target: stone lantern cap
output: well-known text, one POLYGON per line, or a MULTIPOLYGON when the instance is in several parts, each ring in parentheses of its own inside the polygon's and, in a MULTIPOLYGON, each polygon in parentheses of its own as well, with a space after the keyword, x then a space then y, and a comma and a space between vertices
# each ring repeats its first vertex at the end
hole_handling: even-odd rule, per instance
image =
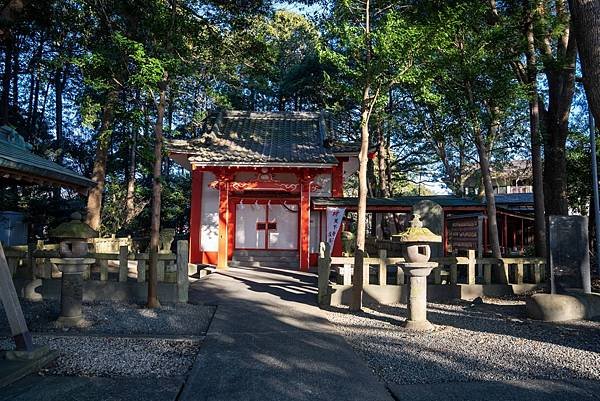
POLYGON ((80 213, 76 212, 71 214, 71 220, 67 222, 62 223, 50 232, 50 235, 55 238, 68 239, 80 239, 97 238, 100 234, 95 230, 94 230, 87 224, 82 221, 82 217, 80 213))
POLYGON ((432 243, 438 243, 442 242, 442 237, 435 234, 423 225, 418 214, 415 214, 411 222, 411 226, 405 231, 397 235, 399 242, 404 243, 421 243, 425 242, 432 243))

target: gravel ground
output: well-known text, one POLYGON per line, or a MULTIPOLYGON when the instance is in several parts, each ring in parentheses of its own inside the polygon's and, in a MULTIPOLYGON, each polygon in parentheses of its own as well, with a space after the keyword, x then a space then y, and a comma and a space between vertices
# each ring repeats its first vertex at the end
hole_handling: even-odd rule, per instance
POLYGON ((524 302, 519 297, 502 299, 484 299, 484 303, 479 305, 463 302, 443 304, 435 303, 428 304, 428 319, 437 326, 434 332, 423 334, 409 333, 400 326, 406 317, 406 306, 401 304, 385 306, 372 306, 357 314, 351 314, 347 308, 335 308, 327 312, 328 318, 382 380, 400 384, 536 379, 564 379, 573 378, 600 379, 600 321, 587 321, 553 324, 533 321, 526 318, 524 302))
MULTIPOLYGON (((215 310, 215 306, 210 306, 186 304, 169 304, 153 310, 146 309, 141 305, 118 302, 102 302, 84 303, 83 307, 84 321, 77 327, 64 329, 55 322, 60 313, 60 305, 58 301, 47 301, 35 302, 21 301, 22 308, 30 330, 34 332, 50 332, 59 333, 65 331, 80 333, 126 335, 165 335, 178 336, 201 335, 206 333, 215 310)), ((0 303, 0 334, 8 334, 8 323, 4 312, 0 303)))
MULTIPOLYGON (((41 371, 42 375, 92 376, 111 377, 161 377, 184 376, 191 367, 200 348, 200 341, 193 340, 139 339, 132 338, 77 336, 42 336, 34 336, 34 343, 40 345, 47 345, 52 349, 58 351, 59 356, 49 367, 41 371)), ((1 337, 0 342, 0 348, 10 349, 14 347, 12 341, 9 337, 1 337)))

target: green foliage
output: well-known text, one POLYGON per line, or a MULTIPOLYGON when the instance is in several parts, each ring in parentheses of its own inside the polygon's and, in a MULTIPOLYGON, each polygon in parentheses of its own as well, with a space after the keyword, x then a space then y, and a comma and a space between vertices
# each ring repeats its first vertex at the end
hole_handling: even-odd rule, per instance
MULTIPOLYGON (((568 180, 567 184, 569 204, 570 208, 576 213, 584 215, 588 215, 589 211, 589 207, 592 200, 592 184, 593 186, 591 163, 591 148, 589 135, 578 132, 572 132, 568 146, 567 161, 567 176, 568 180)), ((600 158, 600 151, 598 155, 600 158)))

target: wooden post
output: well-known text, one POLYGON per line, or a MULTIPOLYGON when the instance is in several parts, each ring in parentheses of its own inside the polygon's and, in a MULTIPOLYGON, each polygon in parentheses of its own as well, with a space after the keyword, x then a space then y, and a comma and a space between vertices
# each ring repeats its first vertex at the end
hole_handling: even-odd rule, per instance
POLYGON ((24 351, 33 351, 34 348, 31 335, 28 329, 17 295, 4 252, 0 242, 0 298, 2 302, 17 350, 24 351))
POLYGON ((387 250, 385 249, 381 249, 378 251, 379 261, 379 286, 383 286, 387 285, 387 250))
POLYGON ((126 246, 120 246, 119 251, 119 282, 126 282, 128 277, 128 247, 126 246))
POLYGON ((318 271, 318 304, 320 305, 327 304, 327 297, 329 294, 329 280, 331 265, 331 250, 329 244, 326 242, 321 242, 319 248, 318 271))
POLYGON ((189 259, 188 242, 181 240, 177 242, 177 257, 176 261, 177 265, 177 281, 178 297, 178 301, 183 303, 187 303, 188 299, 189 280, 188 275, 188 267, 189 259))
POLYGON ((137 281, 141 283, 142 283, 146 281, 146 264, 145 260, 141 259, 137 260, 137 281))
POLYGON ((475 276, 476 261, 475 254, 475 250, 468 250, 468 255, 467 276, 467 284, 469 285, 473 285, 476 283, 475 276))
POLYGON ((483 276, 484 284, 488 285, 492 283, 492 265, 488 263, 487 263, 483 265, 483 276))
POLYGON ((457 284, 458 282, 458 265, 454 263, 450 265, 450 284, 457 284))
POLYGON ((98 262, 100 270, 100 280, 103 281, 107 281, 108 279, 108 261, 105 259, 99 259, 98 262))

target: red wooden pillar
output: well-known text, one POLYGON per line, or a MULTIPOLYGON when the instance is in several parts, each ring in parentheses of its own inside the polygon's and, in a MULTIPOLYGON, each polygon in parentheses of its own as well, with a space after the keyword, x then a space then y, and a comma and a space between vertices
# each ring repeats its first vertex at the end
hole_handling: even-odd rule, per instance
POLYGON ((189 257, 190 263, 202 263, 200 244, 200 234, 202 198, 203 172, 197 169, 192 169, 192 189, 190 209, 190 234, 189 257))
POLYGON ((219 196, 219 243, 217 261, 217 268, 222 269, 226 269, 228 266, 228 242, 229 206, 229 177, 223 176, 219 176, 218 178, 220 182, 219 189, 220 189, 219 196))
POLYGON ((338 159, 339 161, 337 166, 333 167, 331 171, 332 177, 331 193, 333 197, 343 197, 343 161, 338 159))
POLYGON ((308 271, 309 267, 309 249, 310 217, 310 179, 305 178, 301 180, 300 213, 300 248, 299 252, 300 262, 300 270, 304 271, 308 271))

